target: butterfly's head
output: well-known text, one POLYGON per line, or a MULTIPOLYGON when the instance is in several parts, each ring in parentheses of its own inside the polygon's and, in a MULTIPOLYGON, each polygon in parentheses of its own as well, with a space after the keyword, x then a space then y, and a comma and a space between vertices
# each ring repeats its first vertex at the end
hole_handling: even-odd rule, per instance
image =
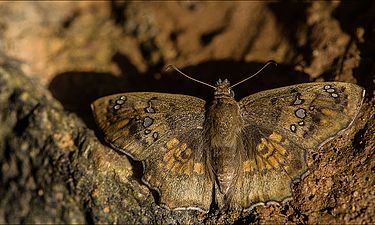
POLYGON ((223 82, 220 78, 216 83, 216 85, 214 95, 217 97, 228 96, 233 98, 234 97, 234 93, 231 88, 229 81, 226 78, 223 82))

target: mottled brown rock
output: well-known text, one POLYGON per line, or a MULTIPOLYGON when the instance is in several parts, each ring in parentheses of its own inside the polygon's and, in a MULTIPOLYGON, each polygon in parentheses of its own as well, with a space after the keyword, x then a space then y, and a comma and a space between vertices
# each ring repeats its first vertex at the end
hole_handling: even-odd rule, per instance
POLYGON ((0 131, 0 158, 1 166, 0 223, 106 223, 151 223, 155 222, 166 223, 197 223, 198 219, 193 212, 172 212, 158 207, 154 202, 151 192, 143 185, 137 179, 131 164, 126 157, 101 144, 90 130, 73 114, 65 112, 60 104, 52 98, 48 91, 32 80, 26 77, 19 71, 5 67, 0 67, 0 116, 1 120, 0 131))

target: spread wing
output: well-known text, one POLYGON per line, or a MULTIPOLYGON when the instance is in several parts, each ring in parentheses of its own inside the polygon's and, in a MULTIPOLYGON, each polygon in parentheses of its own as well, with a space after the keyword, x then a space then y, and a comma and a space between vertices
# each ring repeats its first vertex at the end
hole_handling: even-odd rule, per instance
POLYGON ((203 125, 205 117, 205 101, 191 96, 156 93, 139 92, 113 95, 98 99, 92 104, 92 108, 96 122, 103 133, 106 141, 114 148, 129 155, 136 160, 142 161, 145 167, 143 181, 160 193, 160 203, 172 209, 183 209, 190 208, 208 211, 211 202, 213 185, 206 167, 206 156, 207 144, 203 137, 203 125))
POLYGON ((364 89, 353 84, 334 82, 303 84, 275 89, 262 92, 246 97, 239 102, 245 127, 242 133, 241 162, 237 182, 230 194, 229 203, 232 207, 251 208, 255 203, 278 202, 292 196, 291 187, 294 181, 302 176, 307 169, 305 158, 306 149, 315 149, 335 137, 352 123, 359 111, 364 97, 364 89))

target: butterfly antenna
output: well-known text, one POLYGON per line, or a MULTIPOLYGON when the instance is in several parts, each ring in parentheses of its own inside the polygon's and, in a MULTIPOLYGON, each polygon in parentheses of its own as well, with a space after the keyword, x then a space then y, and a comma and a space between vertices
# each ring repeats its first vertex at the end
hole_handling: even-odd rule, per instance
POLYGON ((182 75, 196 82, 203 84, 212 88, 216 89, 216 87, 207 83, 204 82, 191 77, 187 75, 181 71, 176 67, 173 65, 170 64, 165 67, 165 71, 167 71, 172 68, 173 69, 178 72, 182 75))
POLYGON ((252 78, 257 75, 264 69, 271 64, 275 64, 273 65, 277 66, 277 63, 275 61, 271 60, 269 61, 259 70, 254 74, 243 80, 231 86, 231 88, 232 88, 252 78))

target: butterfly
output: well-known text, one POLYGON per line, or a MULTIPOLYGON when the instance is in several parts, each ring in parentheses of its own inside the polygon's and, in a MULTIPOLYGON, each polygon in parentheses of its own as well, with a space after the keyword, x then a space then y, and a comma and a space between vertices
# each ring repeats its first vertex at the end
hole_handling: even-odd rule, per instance
POLYGON ((208 102, 196 97, 176 94, 145 92, 124 93, 103 97, 93 102, 92 109, 96 123, 104 135, 105 141, 114 148, 136 160, 143 162, 144 170, 142 181, 151 188, 157 190, 160 196, 160 204, 168 208, 177 210, 190 209, 208 212, 213 202, 221 209, 231 209, 242 210, 251 209, 258 204, 279 203, 292 197, 292 186, 307 171, 306 152, 310 149, 317 149, 349 127, 360 110, 364 97, 365 89, 354 84, 338 82, 320 82, 300 84, 263 91, 246 97, 237 102, 234 98, 232 87, 228 80, 219 80, 214 87, 214 96, 212 101, 208 102))

